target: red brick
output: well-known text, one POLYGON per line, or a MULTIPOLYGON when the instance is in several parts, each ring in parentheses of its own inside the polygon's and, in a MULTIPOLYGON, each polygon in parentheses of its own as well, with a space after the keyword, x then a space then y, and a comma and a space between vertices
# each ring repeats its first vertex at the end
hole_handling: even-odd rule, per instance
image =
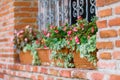
POLYGON ((120 6, 115 7, 115 10, 114 10, 116 14, 120 14, 120 6))
POLYGON ((105 0, 105 4, 111 4, 119 1, 120 0, 105 0))
POLYGON ((101 21, 97 21, 97 27, 100 28, 106 28, 107 26, 107 20, 103 20, 101 21))
POLYGON ((16 6, 30 6, 31 4, 31 2, 14 2, 13 5, 16 6))
POLYGON ((26 65, 25 68, 26 71, 31 71, 31 66, 30 65, 26 65))
POLYGON ((120 47, 120 40, 117 40, 115 43, 116 47, 120 47))
POLYGON ((86 75, 88 75, 86 73, 88 72, 80 71, 74 71, 73 74, 74 79, 75 78, 86 79, 86 75))
POLYGON ((105 0, 96 0, 96 5, 97 7, 104 6, 105 2, 105 0))
POLYGON ((113 55, 113 59, 120 59, 120 51, 114 51, 112 55, 113 55))
POLYGON ((49 73, 50 72, 49 74, 51 74, 55 76, 57 76, 59 71, 54 69, 50 69, 49 73))
POLYGON ((20 20, 20 22, 27 23, 34 23, 38 20, 35 18, 24 18, 20 20))
POLYGON ((118 32, 119 34, 120 37, 120 28, 118 32))
POLYGON ((104 52, 100 54, 100 58, 103 59, 111 59, 111 54, 108 52, 104 52))
POLYGON ((109 24, 108 22, 109 26, 120 26, 120 18, 118 18, 120 17, 109 20, 109 24))
POLYGON ((30 17, 32 15, 29 13, 15 13, 14 16, 17 17, 30 17))
POLYGON ((0 78, 4 78, 4 74, 0 73, 0 78))
POLYGON ((93 73, 91 75, 92 80, 103 80, 104 76, 104 74, 97 72, 93 73))
POLYGON ((48 69, 46 68, 41 68, 40 72, 42 73, 46 73, 47 74, 48 73, 48 69))
POLYGON ((36 80, 44 80, 44 77, 42 75, 38 75, 38 79, 36 80))
POLYGON ((47 79, 45 80, 54 80, 54 78, 52 77, 47 77, 47 79))
POLYGON ((33 72, 38 72, 38 66, 33 66, 33 72))
POLYGON ((27 7, 29 8, 22 8, 19 10, 23 11, 27 12, 25 11, 31 12, 29 11, 36 12, 38 11, 38 8, 34 7, 29 7, 31 8, 27 7))
POLYGON ((108 38, 113 37, 117 37, 117 31, 115 30, 103 30, 101 31, 100 32, 100 37, 103 38, 108 38))
POLYGON ((107 9, 98 11, 98 16, 101 17, 105 17, 113 15, 112 14, 112 9, 110 8, 111 9, 107 9))
POLYGON ((120 80, 120 75, 115 74, 111 74, 113 75, 110 75, 110 79, 108 80, 120 80))
POLYGON ((98 68, 109 69, 115 69, 116 65, 114 62, 106 61, 98 61, 97 64, 98 68))
POLYGON ((97 42, 96 46, 98 50, 99 49, 113 49, 113 43, 111 42, 97 42))
POLYGON ((71 76, 71 71, 67 70, 61 70, 60 72, 60 76, 65 77, 66 77, 70 78, 71 76))

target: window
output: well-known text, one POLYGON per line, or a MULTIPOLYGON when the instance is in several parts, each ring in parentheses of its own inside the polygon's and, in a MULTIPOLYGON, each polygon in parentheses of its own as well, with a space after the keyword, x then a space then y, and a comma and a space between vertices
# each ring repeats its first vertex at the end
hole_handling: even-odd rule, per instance
POLYGON ((49 24, 50 24, 54 25, 59 26, 68 22, 69 24, 73 24, 76 23, 77 16, 81 16, 89 21, 90 21, 91 17, 95 16, 95 0, 39 0, 39 8, 38 17, 40 29, 45 29, 45 27, 49 24))

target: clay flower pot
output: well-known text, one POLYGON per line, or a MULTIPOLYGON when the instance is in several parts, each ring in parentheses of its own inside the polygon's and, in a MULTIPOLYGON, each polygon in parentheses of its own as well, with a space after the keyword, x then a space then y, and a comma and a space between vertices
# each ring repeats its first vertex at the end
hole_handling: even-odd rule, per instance
MULTIPOLYGON (((85 58, 80 58, 80 54, 76 52, 73 53, 74 56, 73 61, 74 59, 75 68, 88 69, 95 69, 97 67, 93 65, 94 64, 90 62, 85 58)), ((96 51, 92 53, 95 57, 96 55, 96 51)), ((96 58, 97 58, 97 57, 96 56, 96 58)))
POLYGON ((46 48, 48 49, 44 49, 38 48, 37 50, 39 58, 41 62, 41 65, 50 65, 50 56, 51 52, 50 49, 46 48))
POLYGON ((22 64, 32 64, 33 57, 30 51, 26 51, 28 52, 20 52, 19 57, 21 65, 22 64))

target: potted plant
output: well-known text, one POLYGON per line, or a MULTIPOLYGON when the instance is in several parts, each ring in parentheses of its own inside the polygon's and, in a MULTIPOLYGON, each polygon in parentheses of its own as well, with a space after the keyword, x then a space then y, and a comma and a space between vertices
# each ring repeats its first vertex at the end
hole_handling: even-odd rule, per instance
POLYGON ((90 23, 84 19, 83 19, 79 16, 76 24, 74 24, 70 26, 66 24, 65 26, 59 26, 61 27, 53 26, 49 26, 48 28, 48 32, 47 30, 45 41, 47 45, 52 51, 51 58, 54 59, 52 64, 64 67, 72 67, 85 68, 92 69, 90 68, 95 68, 94 65, 95 64, 97 59, 96 60, 96 56, 95 50, 96 52, 96 35, 97 29, 96 22, 96 18, 93 18, 90 23), (65 50, 67 51, 62 51, 65 50), (94 53, 95 53, 94 55, 93 53, 94 53))
POLYGON ((97 62, 96 52, 97 48, 96 50, 96 33, 97 31, 96 20, 95 16, 91 21, 91 22, 86 21, 88 20, 83 19, 79 16, 76 24, 72 25, 69 31, 68 30, 69 35, 67 36, 69 44, 70 45, 68 45, 70 49, 74 54, 73 53, 74 57, 74 61, 75 67, 80 68, 94 69, 95 68, 96 60, 97 62), (71 38, 73 39, 70 39, 71 38))
POLYGON ((62 67, 74 67, 73 60, 73 56, 70 52, 69 54, 69 49, 67 48, 67 44, 68 44, 66 40, 67 32, 66 31, 67 27, 65 26, 61 26, 59 27, 50 25, 48 28, 47 34, 45 36, 45 41, 46 45, 50 48, 48 49, 51 49, 52 53, 51 51, 51 62, 52 60, 51 65, 62 67))
POLYGON ((40 32, 36 29, 33 28, 28 25, 28 26, 25 27, 27 28, 20 30, 15 30, 14 37, 15 35, 14 40, 15 49, 16 53, 20 53, 19 54, 20 63, 25 64, 33 64, 31 63, 36 64, 40 64, 40 63, 37 53, 34 49, 39 46, 36 46, 36 44, 39 40, 40 42, 41 36, 40 32), (27 48, 29 48, 28 50, 27 52, 27 48))

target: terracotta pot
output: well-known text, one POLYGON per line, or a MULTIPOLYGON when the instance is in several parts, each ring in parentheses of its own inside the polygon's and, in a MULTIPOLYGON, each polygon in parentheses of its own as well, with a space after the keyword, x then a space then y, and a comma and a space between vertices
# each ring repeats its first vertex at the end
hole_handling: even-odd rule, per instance
MULTIPOLYGON (((97 67, 93 65, 94 64, 90 62, 85 58, 80 58, 80 54, 75 52, 74 55, 73 61, 74 59, 75 68, 90 69, 95 69, 97 67)), ((95 57, 96 55, 96 51, 92 53, 95 57)), ((97 60, 97 57, 96 58, 97 60)))
POLYGON ((19 57, 21 65, 22 64, 32 64, 33 57, 30 51, 26 51, 28 52, 20 52, 19 57))
POLYGON ((39 58, 41 62, 41 65, 50 65, 50 56, 51 52, 50 49, 41 49, 39 48, 37 49, 39 58))

